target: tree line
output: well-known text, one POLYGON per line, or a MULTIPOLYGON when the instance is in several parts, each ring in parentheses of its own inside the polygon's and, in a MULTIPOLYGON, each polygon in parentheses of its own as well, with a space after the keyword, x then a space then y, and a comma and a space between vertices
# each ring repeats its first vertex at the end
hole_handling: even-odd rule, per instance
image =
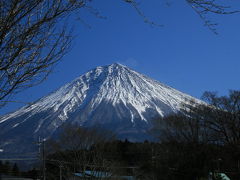
POLYGON ((64 169, 65 177, 69 176, 72 172, 83 172, 87 170, 94 172, 100 171, 109 172, 113 175, 119 176, 124 174, 134 176, 138 179, 174 179, 191 180, 208 179, 211 173, 217 175, 211 178, 216 179, 219 172, 225 173, 234 180, 240 178, 240 91, 230 91, 228 96, 219 96, 215 93, 209 92, 205 92, 203 98, 208 103, 187 102, 179 113, 162 118, 156 118, 151 133, 158 137, 158 142, 149 142, 147 141, 140 143, 116 140, 113 134, 104 132, 96 129, 84 129, 71 125, 65 128, 60 135, 58 140, 49 141, 52 148, 47 159, 48 161, 47 165, 53 170, 48 172, 51 180, 51 174, 58 174, 60 165, 64 169))
POLYGON ((5 161, 5 162, 0 161, 0 174, 4 174, 3 173, 7 175, 9 175, 18 176, 20 171, 19 170, 18 165, 15 163, 10 163, 9 161, 5 161))
POLYGON ((178 114, 169 116, 165 118, 158 118, 155 122, 154 131, 159 133, 159 139, 163 147, 158 153, 158 163, 162 164, 169 163, 174 171, 179 174, 178 177, 184 177, 181 179, 197 179, 209 176, 209 172, 224 172, 233 179, 238 179, 240 176, 240 101, 240 91, 230 91, 228 96, 218 96, 217 93, 209 92, 205 92, 203 95, 203 99, 208 103, 198 104, 194 102, 190 102, 182 108, 182 111, 178 114))

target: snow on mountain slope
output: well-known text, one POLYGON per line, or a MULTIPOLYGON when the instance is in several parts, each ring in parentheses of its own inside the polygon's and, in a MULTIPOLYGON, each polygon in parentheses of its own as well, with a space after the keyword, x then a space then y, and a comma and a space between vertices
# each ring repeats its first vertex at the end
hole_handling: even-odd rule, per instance
POLYGON ((64 122, 77 123, 82 126, 89 126, 100 125, 110 129, 123 136, 129 136, 129 132, 145 132, 151 125, 151 121, 154 117, 161 116, 165 116, 171 113, 177 113, 183 104, 193 101, 201 104, 201 101, 149 78, 120 64, 114 64, 106 66, 98 67, 86 73, 60 88, 60 89, 41 99, 12 113, 6 115, 0 118, 0 136, 3 136, 4 141, 15 142, 15 136, 20 132, 19 139, 30 136, 36 138, 39 136, 48 137, 52 135, 64 122))

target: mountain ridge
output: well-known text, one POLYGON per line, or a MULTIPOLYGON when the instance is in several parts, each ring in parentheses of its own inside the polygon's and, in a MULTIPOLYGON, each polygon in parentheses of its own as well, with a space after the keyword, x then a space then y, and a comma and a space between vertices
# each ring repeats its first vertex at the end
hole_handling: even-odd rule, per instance
MULTIPOLYGON (((39 136, 49 138, 63 123, 76 123, 84 127, 90 127, 97 124, 115 132, 121 137, 129 138, 132 131, 135 137, 139 131, 142 134, 146 133, 151 126, 151 120, 156 117, 160 116, 162 117, 180 111, 181 106, 191 101, 195 101, 197 103, 201 103, 201 101, 188 95, 161 83, 118 63, 115 63, 110 65, 97 67, 89 71, 63 86, 57 90, 27 106, 25 106, 14 112, 0 117, 0 135, 5 142, 12 144, 16 141, 14 135, 20 133, 19 138, 28 138, 29 135, 35 139, 39 136)), ((2 144, 0 144, 0 147, 7 146, 2 144)))

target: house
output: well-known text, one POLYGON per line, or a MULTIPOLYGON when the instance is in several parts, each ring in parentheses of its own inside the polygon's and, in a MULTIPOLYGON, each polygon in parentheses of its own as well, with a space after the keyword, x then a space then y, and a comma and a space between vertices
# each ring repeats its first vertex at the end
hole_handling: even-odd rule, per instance
POLYGON ((217 178, 217 177, 221 177, 222 180, 230 180, 230 178, 224 173, 219 173, 215 172, 215 173, 210 172, 209 174, 209 178, 207 179, 212 180, 213 180, 217 178))

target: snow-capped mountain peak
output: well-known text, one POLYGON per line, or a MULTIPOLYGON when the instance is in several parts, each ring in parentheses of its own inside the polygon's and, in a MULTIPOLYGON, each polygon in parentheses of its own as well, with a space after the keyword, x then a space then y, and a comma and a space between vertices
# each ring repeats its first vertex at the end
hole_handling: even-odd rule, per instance
POLYGON ((160 116, 165 116, 172 113, 177 113, 184 104, 194 101, 201 104, 201 101, 152 79, 118 63, 115 63, 110 65, 97 67, 89 71, 52 93, 32 103, 31 105, 23 107, 15 112, 8 114, 0 118, 0 126, 1 130, 0 135, 9 139, 9 133, 14 135, 14 132, 22 132, 21 136, 24 137, 30 134, 34 138, 39 136, 46 137, 50 136, 64 123, 76 123, 82 126, 89 126, 100 125, 113 131, 123 137, 127 137, 133 132, 144 132, 151 127, 151 122, 153 118, 160 116))

